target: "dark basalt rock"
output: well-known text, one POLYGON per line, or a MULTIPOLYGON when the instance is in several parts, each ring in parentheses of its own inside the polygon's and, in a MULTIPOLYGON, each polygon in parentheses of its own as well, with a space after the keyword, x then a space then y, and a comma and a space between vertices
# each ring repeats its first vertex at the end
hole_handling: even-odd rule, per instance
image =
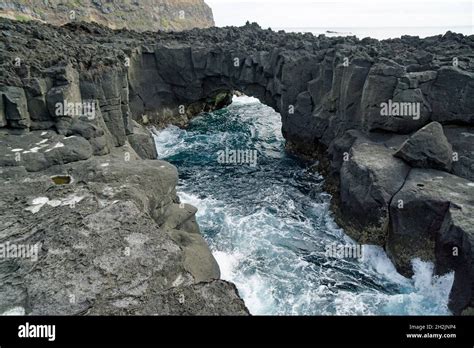
POLYGON ((470 127, 444 126, 444 132, 450 144, 452 144, 453 150, 453 161, 452 170, 454 174, 469 180, 474 181, 474 129, 470 127))
POLYGON ((29 128, 30 124, 30 115, 28 111, 27 100, 24 90, 20 88, 13 86, 2 86, 0 93, 3 99, 4 109, 2 112, 6 117, 6 122, 9 127, 14 128, 29 128))
POLYGON ((432 112, 432 120, 447 124, 461 124, 472 125, 474 122, 474 102, 473 98, 466 98, 467 95, 471 96, 474 92, 474 84, 472 83, 474 76, 473 72, 462 70, 457 67, 450 67, 448 66, 439 68, 438 77, 434 82, 432 88, 429 98, 431 102, 432 112))
POLYGON ((154 142, 152 137, 150 137, 150 133, 142 126, 136 122, 132 120, 132 134, 127 136, 129 142, 132 147, 136 152, 142 159, 157 159, 158 157, 156 146, 154 142))
MULTIPOLYGON (((0 25, 3 37, 0 47, 0 126, 8 135, 0 144, 2 166, 10 166, 8 176, 21 176, 23 167, 31 171, 48 169, 51 164, 70 162, 71 166, 119 151, 125 156, 154 158, 151 136, 136 124, 162 126, 170 123, 185 126, 195 114, 227 105, 234 90, 256 97, 282 115, 282 132, 287 142, 287 148, 302 155, 326 158, 324 172, 329 173, 338 219, 350 234, 367 243, 385 244, 397 268, 405 274, 411 274, 410 259, 416 256, 433 261, 442 272, 455 271, 455 283, 451 295, 451 308, 457 313, 472 305, 472 274, 440 251, 454 240, 465 248, 472 232, 469 228, 460 228, 453 206, 462 206, 463 219, 472 219, 474 204, 467 179, 472 180, 474 154, 470 137, 474 123, 474 61, 472 56, 474 37, 451 33, 423 39, 407 36, 397 39, 381 41, 351 37, 335 38, 263 30, 255 23, 241 27, 213 28, 176 33, 139 33, 125 30, 113 31, 96 24, 71 23, 59 28, 35 23, 20 23, 2 19, 0 25), (72 152, 67 148, 51 161, 39 149, 38 159, 26 162, 16 161, 10 145, 19 142, 24 151, 27 144, 20 136, 46 130, 52 137, 76 135, 82 151, 72 152), (458 156, 451 165, 446 157, 449 147, 442 138, 426 138, 422 147, 405 151, 410 144, 424 137, 425 130, 415 133, 433 121, 438 122, 458 156), (94 118, 72 117, 55 112, 56 103, 93 101, 98 107, 94 118), (425 169, 412 169, 403 161, 393 156, 408 136, 412 136, 404 146, 405 155, 422 152, 422 158, 405 158, 414 166, 427 166, 451 170, 456 175, 425 169), (393 114, 383 115, 381 106, 388 103, 406 103, 419 107, 419 113, 406 115, 393 114), (421 191, 418 185, 436 181, 438 176, 445 178, 442 183, 421 191), (399 210, 400 199, 408 210, 399 210), (341 157, 346 153, 350 155, 346 162, 341 157)), ((201 250, 204 245, 193 237, 183 239, 201 250)), ((463 260, 472 262, 472 253, 463 252, 463 260)), ((181 233, 171 231, 172 240, 181 240, 181 233)), ((208 258, 202 264, 212 265, 208 258)))
POLYGON ((390 225, 387 248, 390 257, 402 274, 412 275, 411 260, 417 257, 424 260, 430 260, 436 264, 437 272, 441 274, 451 271, 455 271, 455 280, 450 298, 450 307, 455 313, 459 313, 470 304, 474 279, 472 275, 472 243, 474 236, 474 216, 472 211, 474 192, 474 183, 454 175, 439 171, 426 169, 412 169, 402 189, 393 197, 390 207, 390 225))
POLYGON ((391 156, 391 150, 381 145, 366 143, 358 143, 351 148, 348 158, 341 167, 340 182, 341 214, 352 217, 350 222, 344 223, 345 229, 361 243, 370 244, 385 245, 389 220, 389 207, 392 197, 403 185, 410 168, 402 161, 391 156))
POLYGON ((395 156, 404 160, 413 167, 420 168, 429 168, 443 170, 449 172, 451 171, 453 156, 453 150, 451 145, 444 134, 442 126, 437 122, 432 122, 419 130, 408 139, 395 154, 395 156))
POLYGON ((0 207, 3 215, 0 223, 3 239, 13 244, 38 245, 37 260, 26 258, 7 258, 0 263, 2 282, 0 286, 0 313, 18 306, 25 308, 26 314, 39 315, 119 314, 138 315, 170 314, 205 315, 247 315, 248 311, 233 285, 218 279, 219 275, 218 267, 194 220, 195 208, 170 209, 179 205, 176 195, 177 170, 164 161, 146 161, 133 154, 127 161, 126 153, 134 151, 126 146, 110 155, 91 158, 85 161, 53 166, 45 171, 33 174, 17 170, 22 167, 1 168, 0 177, 0 207), (60 185, 52 179, 60 176, 72 178, 67 184, 60 185), (174 224, 164 223, 158 219, 163 215, 174 224))
POLYGON ((455 276, 450 298, 450 308, 457 314, 462 313, 467 307, 474 308, 473 296, 474 276, 474 266, 472 262, 474 250, 474 235, 472 225, 474 220, 465 213, 462 207, 450 206, 442 224, 439 232, 436 237, 435 246, 436 269, 439 274, 455 270, 455 276))

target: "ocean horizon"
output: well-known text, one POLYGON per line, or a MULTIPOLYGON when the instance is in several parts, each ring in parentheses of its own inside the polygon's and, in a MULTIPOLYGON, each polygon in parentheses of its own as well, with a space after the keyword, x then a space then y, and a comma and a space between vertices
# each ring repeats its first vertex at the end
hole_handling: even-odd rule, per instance
POLYGON ((381 40, 385 39, 398 38, 404 35, 417 36, 423 38, 431 36, 442 35, 449 31, 466 35, 474 35, 474 26, 448 26, 418 27, 413 27, 276 27, 271 29, 276 31, 283 30, 287 32, 299 32, 304 33, 309 32, 315 35, 323 34, 329 37, 340 36, 350 36, 354 35, 361 39, 367 37, 369 37, 381 40))

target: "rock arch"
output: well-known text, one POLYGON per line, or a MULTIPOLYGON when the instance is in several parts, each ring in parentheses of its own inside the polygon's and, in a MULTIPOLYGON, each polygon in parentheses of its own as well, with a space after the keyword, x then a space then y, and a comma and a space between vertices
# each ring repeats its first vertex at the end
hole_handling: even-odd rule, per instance
MULTIPOLYGON (((34 23, 28 25, 1 20, 1 30, 12 34, 5 39, 11 50, 1 52, 4 57, 0 82, 0 128, 9 132, 24 132, 54 129, 61 135, 79 137, 72 145, 82 149, 63 156, 60 160, 77 161, 95 155, 102 155, 129 142, 143 158, 157 157, 152 142, 140 124, 186 124, 195 113, 221 107, 229 103, 229 93, 235 89, 256 97, 282 115, 282 130, 288 148, 300 154, 320 157, 328 179, 328 187, 335 195, 334 206, 338 222, 359 242, 384 245, 400 271, 407 275, 411 274, 410 259, 418 257, 435 262, 440 273, 455 269, 456 277, 450 306, 457 313, 473 304, 473 272, 471 248, 474 243, 472 200, 461 198, 474 196, 471 182, 474 178, 473 142, 469 139, 474 123, 474 62, 472 56, 474 37, 451 33, 424 39, 413 37, 382 41, 368 39, 315 37, 310 34, 293 34, 263 30, 253 23, 240 28, 214 28, 177 33, 137 33, 124 30, 115 32, 96 25, 76 23, 57 28, 34 23), (420 156, 436 156, 431 148, 436 142, 425 127, 432 122, 440 123, 452 149, 461 158, 442 172, 420 164, 432 161, 409 161, 393 156, 415 131, 419 135, 409 140, 428 139, 414 147, 427 149, 420 156), (91 100, 97 103, 98 115, 92 120, 55 113, 55 103, 79 102, 91 100), (386 117, 381 114, 380 105, 389 101, 400 103, 417 103, 420 107, 419 117, 386 117), (445 253, 453 244, 462 248, 461 259, 445 253), (423 224, 414 223, 413 212, 429 219, 423 224), (12 64, 17 56, 26 57, 20 67, 12 64), (14 42, 25 42, 40 49, 34 50, 14 42), (444 185, 433 185, 432 181, 441 176, 444 185), (447 187, 452 187, 455 194, 446 198, 447 187), (405 201, 405 210, 398 208, 399 200, 405 201), (412 195, 412 187, 426 187, 417 191, 412 195), (427 200, 434 203, 427 206, 421 203, 427 200), (38 42, 43 37, 51 40, 38 42)), ((31 171, 43 169, 57 160, 46 156, 25 162, 31 171)), ((19 165, 11 158, 2 158, 2 165, 19 165)))

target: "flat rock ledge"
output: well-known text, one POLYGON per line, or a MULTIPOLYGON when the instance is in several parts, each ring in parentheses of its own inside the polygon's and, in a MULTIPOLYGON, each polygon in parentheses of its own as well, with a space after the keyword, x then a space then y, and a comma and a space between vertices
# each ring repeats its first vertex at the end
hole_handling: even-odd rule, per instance
POLYGON ((220 280, 219 268, 200 232, 194 216, 197 209, 181 205, 176 194, 177 170, 165 161, 140 159, 128 144, 103 156, 96 156, 63 164, 56 164, 38 172, 28 172, 24 166, 8 166, 0 168, 0 206, 2 213, 0 224, 0 241, 17 250, 0 261, 1 284, 0 289, 0 313, 21 307, 27 315, 249 315, 233 284, 220 280), (21 246, 33 247, 25 255, 17 253, 21 246))

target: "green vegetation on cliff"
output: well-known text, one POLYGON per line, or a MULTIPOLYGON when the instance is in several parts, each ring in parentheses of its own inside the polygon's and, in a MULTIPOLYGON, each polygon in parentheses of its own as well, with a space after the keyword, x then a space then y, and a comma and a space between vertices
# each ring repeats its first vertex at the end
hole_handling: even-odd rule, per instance
POLYGON ((0 16, 22 21, 37 20, 56 25, 62 25, 72 21, 96 22, 107 26, 113 29, 125 28, 139 31, 156 30, 176 31, 189 29, 210 27, 214 25, 212 10, 203 0, 6 0, 0 2, 0 16))

